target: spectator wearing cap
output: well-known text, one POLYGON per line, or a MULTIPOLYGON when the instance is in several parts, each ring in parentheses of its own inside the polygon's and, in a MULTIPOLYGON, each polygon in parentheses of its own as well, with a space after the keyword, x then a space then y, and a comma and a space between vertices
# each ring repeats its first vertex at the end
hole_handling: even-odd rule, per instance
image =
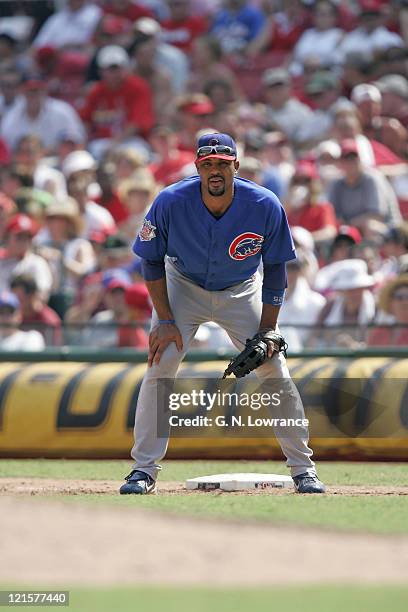
POLYGON ((83 221, 78 204, 73 198, 66 196, 65 200, 55 201, 46 209, 46 220, 40 252, 49 263, 54 275, 53 291, 50 297, 50 304, 63 319, 67 308, 73 303, 81 278, 93 271, 96 265, 96 260, 92 246, 89 241, 81 237, 83 230, 83 221), (48 240, 43 240, 47 233, 48 240))
POLYGON ((0 292, 0 351, 41 351, 45 345, 43 337, 37 330, 23 331, 19 329, 22 319, 19 301, 15 294, 9 291, 4 290, 0 292))
POLYGON ((341 172, 338 167, 338 161, 341 155, 341 150, 339 145, 335 140, 329 139, 320 142, 316 147, 313 152, 315 159, 316 167, 326 195, 330 184, 341 176, 341 172))
POLYGON ((150 170, 146 169, 141 169, 136 172, 128 179, 118 184, 118 193, 119 197, 129 212, 129 216, 123 224, 119 224, 119 230, 123 235, 127 237, 130 243, 134 241, 134 237, 138 234, 143 224, 144 219, 148 209, 159 192, 159 186, 156 182, 150 170))
POLYGON ((99 22, 94 33, 93 40, 93 53, 87 68, 85 79, 87 83, 100 80, 100 73, 97 62, 97 57, 101 48, 110 45, 119 45, 125 47, 128 45, 131 39, 132 23, 127 18, 112 14, 105 14, 99 22))
POLYGON ((271 126, 285 133, 288 138, 294 141, 298 141, 298 135, 303 127, 313 116, 313 114, 310 108, 291 95, 291 81, 289 73, 285 68, 272 68, 266 70, 263 74, 262 78, 263 88, 263 95, 265 103, 265 112, 266 118, 271 126))
POLYGON ((174 91, 179 95, 182 94, 185 90, 190 71, 189 62, 186 54, 175 46, 167 44, 161 40, 161 25, 155 20, 148 17, 142 17, 135 22, 133 26, 133 33, 134 37, 133 42, 137 42, 140 38, 145 39, 147 38, 153 40, 156 63, 165 69, 170 76, 174 91))
POLYGON ((337 329, 334 334, 326 335, 326 342, 334 342, 340 346, 354 346, 356 342, 361 340, 360 335, 364 328, 374 320, 376 309, 375 300, 371 290, 374 285, 374 278, 368 273, 366 261, 359 259, 352 259, 334 263, 321 269, 318 275, 316 283, 317 288, 329 290, 331 294, 326 304, 321 311, 318 318, 318 323, 326 327, 337 328, 348 325, 352 326, 351 330, 337 329))
POLYGON ((26 135, 17 143, 13 158, 14 162, 21 168, 24 168, 24 172, 32 176, 34 188, 47 192, 57 198, 62 198, 67 195, 65 178, 60 171, 52 167, 46 162, 44 149, 41 141, 39 137, 34 135, 26 135))
POLYGON ((194 162, 195 158, 195 154, 191 151, 183 151, 178 148, 178 137, 176 132, 170 127, 166 125, 160 125, 153 128, 150 138, 150 144, 154 153, 153 160, 149 167, 156 181, 165 186, 169 185, 181 179, 183 175, 183 169, 194 162))
POLYGON ((307 161, 300 161, 297 166, 294 174, 291 180, 285 206, 287 213, 290 226, 300 226, 305 228, 311 233, 315 243, 318 244, 324 243, 332 239, 336 234, 337 230, 336 228, 337 224, 333 206, 322 198, 322 186, 315 165, 307 161))
POLYGON ((39 293, 35 280, 31 276, 25 275, 13 277, 10 284, 11 291, 17 296, 21 309, 21 325, 24 330, 35 329, 42 334, 47 345, 56 346, 62 344, 61 324, 61 320, 57 313, 46 304, 39 293))
POLYGON ((292 72, 300 75, 303 71, 303 65, 310 57, 317 58, 325 68, 329 68, 337 63, 337 48, 344 35, 343 29, 337 27, 338 19, 338 8, 336 4, 327 0, 319 0, 313 4, 312 11, 312 27, 307 29, 301 36, 297 42, 293 50, 293 57, 292 72))
POLYGON ((153 98, 155 115, 158 122, 168 119, 169 112, 169 101, 175 96, 176 92, 172 82, 171 76, 167 70, 158 62, 156 52, 155 54, 157 43, 154 37, 141 34, 135 37, 129 50, 132 66, 132 73, 143 79, 149 86, 151 90, 153 98))
POLYGON ((383 277, 388 278, 394 276, 400 272, 402 263, 408 254, 408 222, 404 222, 401 226, 389 229, 388 233, 384 236, 384 240, 381 249, 381 254, 382 258, 380 268, 380 272, 383 277))
POLYGON ((327 71, 317 71, 305 85, 305 91, 312 104, 315 109, 311 118, 299 131, 298 139, 305 143, 314 144, 329 136, 333 123, 333 110, 344 102, 349 106, 349 102, 345 98, 341 96, 341 84, 339 79, 333 72, 327 71))
POLYGON ((99 269, 105 270, 113 268, 126 268, 133 260, 132 253, 127 238, 121 234, 117 233, 108 235, 103 245, 103 249, 99 259, 98 266, 99 269))
POLYGON ((12 150, 25 135, 36 135, 47 150, 52 151, 57 147, 61 132, 68 129, 77 135, 81 140, 85 139, 84 128, 78 115, 74 108, 67 103, 47 96, 45 83, 40 80, 33 78, 25 81, 23 88, 23 100, 11 108, 3 117, 0 128, 0 134, 12 150))
POLYGON ((356 246, 360 244, 362 240, 361 232, 356 227, 352 226, 342 225, 339 228, 336 236, 330 246, 329 251, 329 262, 332 263, 348 259, 352 259, 356 254, 356 246))
POLYGON ((378 305, 381 312, 386 314, 391 319, 389 325, 376 327, 368 334, 367 344, 370 346, 395 346, 406 347, 408 344, 408 274, 404 274, 387 282, 380 290, 378 301, 378 305))
POLYGON ((37 227, 31 218, 23 214, 17 214, 11 218, 6 228, 6 241, 4 250, 0 253, 0 291, 8 289, 11 278, 23 274, 27 274, 33 277, 44 300, 48 299, 51 289, 53 280, 50 268, 45 259, 39 255, 33 252, 33 238, 37 231, 37 227))
POLYGON ((108 348, 114 348, 126 346, 142 349, 146 349, 148 345, 148 338, 144 329, 139 326, 134 327, 129 324, 140 322, 139 313, 143 312, 143 322, 149 319, 148 300, 148 295, 146 287, 142 285, 136 289, 124 276, 116 274, 111 276, 106 274, 102 281, 105 291, 103 300, 106 309, 96 314, 90 319, 89 324, 84 334, 84 340, 87 345, 108 348), (132 314, 131 308, 135 310, 132 314))
POLYGON ((398 156, 405 158, 407 154, 407 147, 408 133, 399 120, 394 117, 386 117, 382 116, 382 95, 379 89, 374 84, 368 83, 363 83, 354 87, 351 93, 351 101, 356 105, 363 132, 368 139, 377 141, 385 145, 398 156))
POLYGON ((65 6, 47 19, 43 25, 32 43, 34 47, 39 47, 50 46, 60 48, 75 47, 73 48, 84 47, 89 44, 95 29, 101 17, 102 13, 101 9, 94 3, 83 0, 68 0, 65 6))
POLYGON ((382 95, 382 113, 384 116, 393 117, 397 119, 403 124, 405 128, 408 128, 408 81, 405 76, 398 74, 387 74, 379 79, 375 83, 382 95))
POLYGON ((179 98, 176 102, 176 122, 178 127, 179 141, 178 146, 180 150, 184 151, 195 152, 196 148, 197 134, 200 130, 207 129, 212 124, 215 108, 209 97, 203 94, 188 94, 179 98))
POLYGON ((334 181, 329 190, 329 199, 334 206, 337 218, 342 223, 354 225, 367 237, 375 227, 381 232, 385 223, 391 221, 390 202, 376 177, 362 167, 356 140, 347 139, 341 142, 341 151, 340 166, 343 173, 343 177, 334 181))
POLYGON ((401 37, 397 34, 388 30, 384 25, 385 19, 384 5, 382 0, 359 0, 360 11, 358 19, 359 26, 345 35, 338 48, 338 58, 340 63, 344 62, 348 54, 355 53, 360 53, 374 60, 379 53, 391 47, 403 47, 404 43, 401 37))
POLYGON ((88 92, 80 114, 88 128, 89 136, 92 141, 91 148, 98 157, 113 142, 117 143, 132 140, 137 147, 138 138, 146 136, 152 128, 154 121, 154 117, 151 91, 149 85, 139 77, 129 74, 129 57, 127 53, 122 47, 115 45, 108 45, 100 50, 97 57, 97 62, 101 72, 101 81, 94 84, 88 92))
POLYGON ((163 41, 180 49, 190 55, 195 39, 206 32, 209 26, 208 21, 205 16, 196 14, 191 4, 190 0, 165 0, 169 10, 169 17, 161 22, 162 31, 161 35, 163 41))
POLYGON ((213 22, 210 29, 211 34, 218 38, 225 54, 245 54, 247 50, 247 46, 260 34, 265 25, 266 17, 262 10, 256 6, 243 0, 223 0, 221 9, 215 14, 213 22))

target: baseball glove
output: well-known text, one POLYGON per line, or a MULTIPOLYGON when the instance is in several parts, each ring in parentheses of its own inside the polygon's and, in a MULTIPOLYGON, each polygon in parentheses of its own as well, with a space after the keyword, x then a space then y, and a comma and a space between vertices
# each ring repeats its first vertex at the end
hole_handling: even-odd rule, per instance
POLYGON ((244 350, 235 358, 230 362, 224 373, 223 379, 233 373, 237 379, 246 376, 252 371, 261 366, 268 358, 268 343, 273 345, 273 353, 283 352, 286 358, 286 351, 288 346, 283 337, 272 330, 261 330, 251 339, 247 339, 244 350))

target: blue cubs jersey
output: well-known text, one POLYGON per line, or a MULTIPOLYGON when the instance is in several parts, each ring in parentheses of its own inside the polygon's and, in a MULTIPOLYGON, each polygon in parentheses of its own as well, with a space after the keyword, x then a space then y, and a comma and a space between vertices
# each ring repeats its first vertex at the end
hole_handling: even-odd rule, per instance
POLYGON ((222 290, 245 281, 255 273, 262 259, 265 264, 279 264, 296 258, 295 250, 285 212, 277 197, 270 191, 250 181, 240 178, 234 178, 234 195, 232 203, 223 215, 217 218, 207 209, 202 199, 200 186, 201 182, 197 175, 183 180, 164 189, 154 201, 144 221, 143 226, 133 246, 133 251, 143 259, 162 262, 166 254, 170 257, 179 271, 198 285, 210 291, 222 290))

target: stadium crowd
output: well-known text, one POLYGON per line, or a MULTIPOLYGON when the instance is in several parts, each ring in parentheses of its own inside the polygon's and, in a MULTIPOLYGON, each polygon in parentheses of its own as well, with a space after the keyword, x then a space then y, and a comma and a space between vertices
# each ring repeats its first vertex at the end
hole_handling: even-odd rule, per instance
MULTIPOLYGON (((231 133, 240 149, 240 175, 276 192, 285 207, 299 257, 288 265, 288 287, 279 322, 292 350, 314 347, 408 346, 408 0, 252 0, 58 0, 50 2, 32 0, 0 3, 0 350, 41 350, 44 346, 147 347, 151 303, 141 275, 141 266, 130 249, 149 206, 162 187, 195 173, 195 146, 199 133, 217 131, 231 133)), ((198 330, 194 345, 209 349, 230 348, 228 337, 211 322, 198 330)))

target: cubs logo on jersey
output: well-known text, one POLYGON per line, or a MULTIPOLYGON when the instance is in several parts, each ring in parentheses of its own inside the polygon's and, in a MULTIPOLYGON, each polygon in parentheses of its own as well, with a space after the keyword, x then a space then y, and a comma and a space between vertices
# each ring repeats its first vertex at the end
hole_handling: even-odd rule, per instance
POLYGON ((149 241, 156 237, 155 229, 156 230, 156 226, 152 225, 150 221, 146 218, 143 223, 143 225, 139 233, 140 240, 143 241, 149 241))
POLYGON ((257 254, 261 250, 264 237, 258 234, 251 232, 244 232, 236 237, 231 243, 229 247, 229 255, 232 259, 240 261, 257 254))

